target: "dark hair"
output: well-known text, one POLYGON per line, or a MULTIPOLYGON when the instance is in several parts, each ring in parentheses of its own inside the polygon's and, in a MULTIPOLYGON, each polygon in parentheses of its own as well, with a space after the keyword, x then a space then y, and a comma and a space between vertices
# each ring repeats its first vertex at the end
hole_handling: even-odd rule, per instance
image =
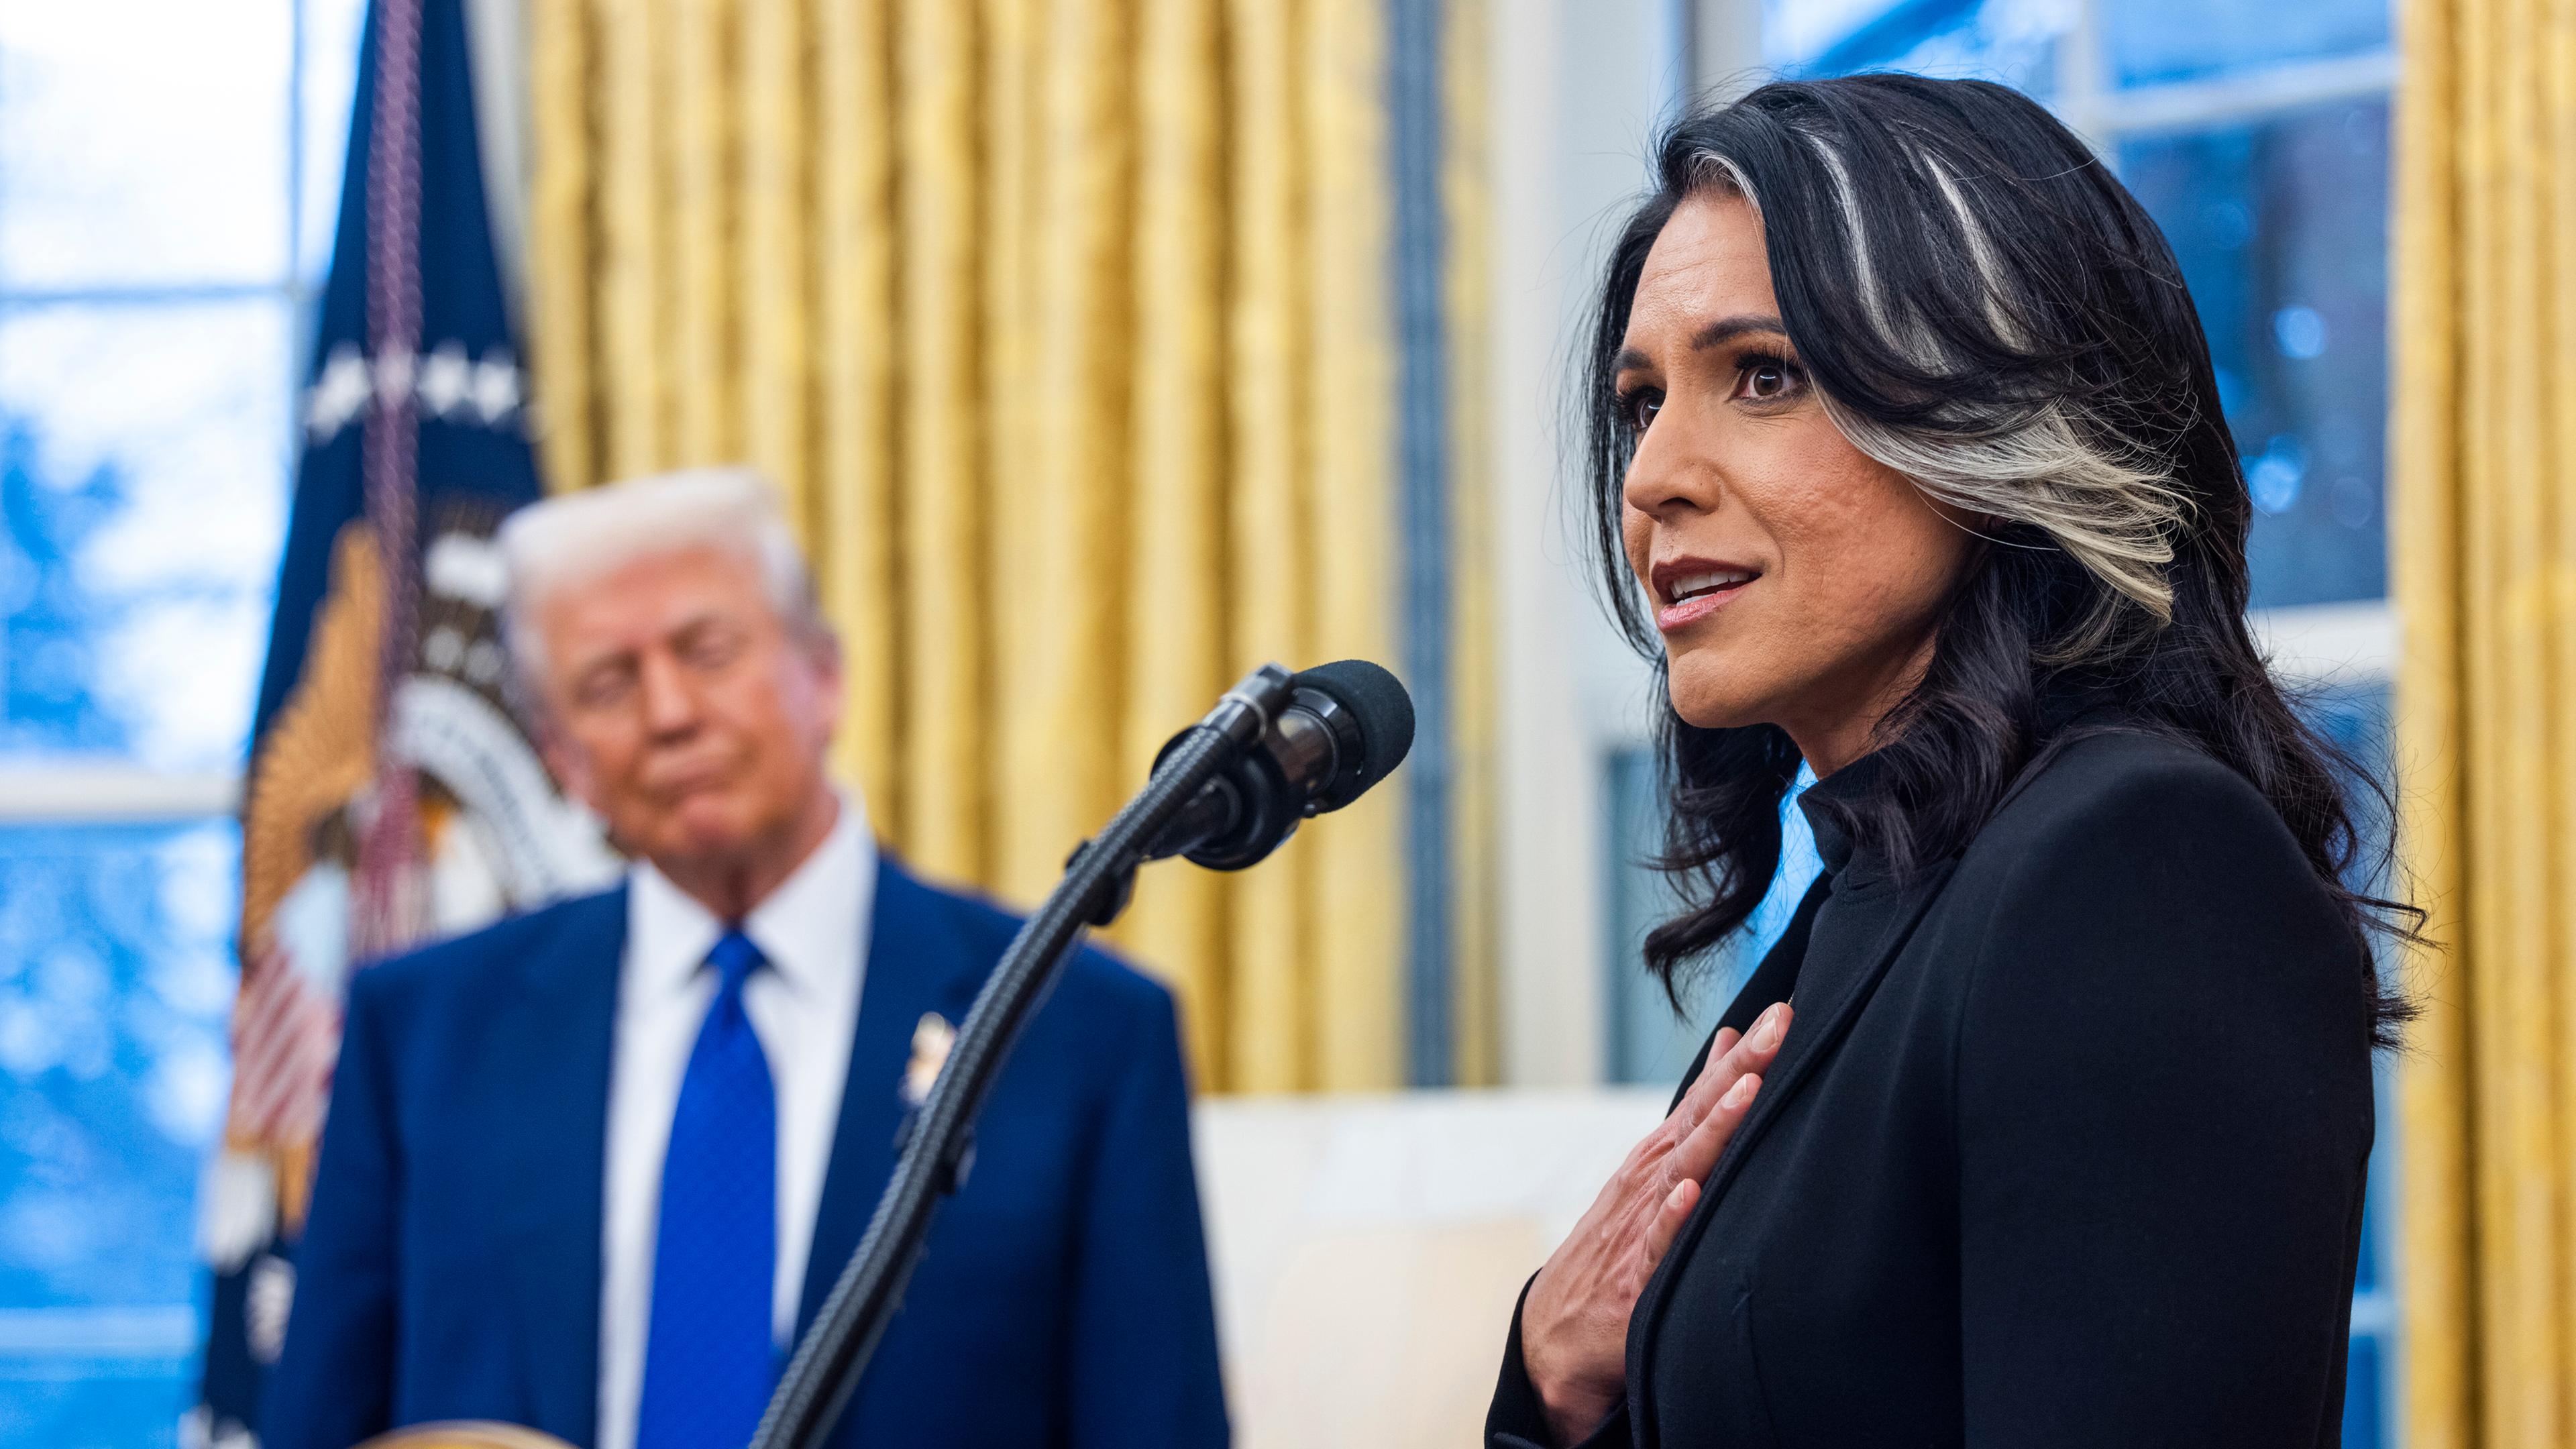
MULTIPOLYGON (((2368 771, 2305 720, 2271 675, 2245 624, 2250 503, 2196 311, 2160 229, 2084 144, 2029 98, 1995 84, 1887 74, 1772 85, 1677 121, 1657 145, 1656 187, 1617 238, 1598 305, 1580 398, 1600 576, 1621 629, 1664 670, 1620 541, 1621 489, 1637 438, 1613 382, 1646 254, 1683 199, 1711 189, 1743 195, 1758 211, 1783 323, 1831 418, 1854 444, 1941 500, 1994 520, 1944 607, 1926 674, 1881 725, 1871 789, 1819 804, 1852 839, 1880 850, 1900 875, 1966 847, 2023 769, 2077 737, 2071 702, 2115 704, 2119 725, 2185 741, 2241 773, 2279 813, 2350 924, 2382 1044, 2409 1013, 2366 949, 2375 930, 2411 937, 2419 912, 2360 890, 2386 862, 2386 843, 2364 844, 2347 791, 2387 795, 2368 771)), ((1698 729, 1673 714, 1667 697, 1660 742, 1672 798, 1662 866, 1681 889, 1684 908, 1647 936, 1645 961, 1676 1000, 1691 964, 1739 927, 1767 891, 1781 855, 1780 809, 1801 755, 1777 726, 1698 729)))

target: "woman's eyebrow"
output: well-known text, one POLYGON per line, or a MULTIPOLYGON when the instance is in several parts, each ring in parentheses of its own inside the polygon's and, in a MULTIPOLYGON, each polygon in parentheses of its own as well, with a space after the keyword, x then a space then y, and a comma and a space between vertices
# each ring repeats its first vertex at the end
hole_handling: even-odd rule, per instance
MULTIPOLYGON (((1787 338, 1785 326, 1777 317, 1763 314, 1741 314, 1715 320, 1704 325, 1691 337, 1689 345, 1693 351, 1702 351, 1717 347, 1748 333, 1765 333, 1787 338)), ((1614 359, 1613 371, 1650 368, 1653 363, 1645 352, 1633 346, 1623 348, 1614 359)))
POLYGON ((1739 314, 1710 322, 1699 329, 1691 338, 1690 347, 1696 351, 1717 347, 1748 333, 1761 332, 1787 336, 1785 327, 1777 317, 1759 314, 1739 314))

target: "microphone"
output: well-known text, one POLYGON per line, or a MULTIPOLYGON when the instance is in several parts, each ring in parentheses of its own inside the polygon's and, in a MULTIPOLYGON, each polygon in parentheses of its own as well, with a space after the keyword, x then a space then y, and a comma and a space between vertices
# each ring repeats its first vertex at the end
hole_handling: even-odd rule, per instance
POLYGON ((973 1124, 1024 1023, 1044 998, 1084 925, 1109 925, 1125 906, 1141 860, 1179 854, 1212 869, 1243 869, 1270 855, 1304 818, 1344 807, 1395 769, 1409 751, 1414 729, 1412 701, 1394 677, 1378 665, 1350 659, 1297 673, 1267 663, 1237 684, 1204 719, 1166 743, 1144 788, 1068 860, 1064 877, 1020 928, 979 991, 903 1144, 867 1229, 782 1375, 753 1442, 753 1449, 817 1449, 836 1423, 902 1298, 940 1200, 957 1189, 972 1165, 973 1124))
MULTIPOLYGON (((1147 860, 1179 855, 1204 868, 1233 871, 1259 863, 1287 839, 1303 819, 1345 807, 1395 769, 1408 754, 1415 728, 1413 706, 1403 685, 1387 670, 1366 660, 1348 659, 1306 669, 1288 679, 1288 700, 1256 740, 1209 780, 1145 849, 1147 860)), ((1157 771, 1190 730, 1169 741, 1156 759, 1157 771)))

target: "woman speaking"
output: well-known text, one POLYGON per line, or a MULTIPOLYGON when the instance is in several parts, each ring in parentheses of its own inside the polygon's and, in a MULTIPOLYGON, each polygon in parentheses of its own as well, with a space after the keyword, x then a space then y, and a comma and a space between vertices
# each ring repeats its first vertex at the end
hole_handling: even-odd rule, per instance
POLYGON ((1659 186, 1618 239, 1597 313, 1584 401, 1598 536, 1615 610, 1666 673, 1667 857, 1688 906, 1649 937, 1646 961, 1669 985, 1747 918, 1778 862, 1781 802, 1803 759, 1820 779, 1801 799, 1827 871, 1726 1014, 1664 1125, 1639 1145, 1522 1297, 1488 1426, 1492 1444, 1838 1449, 1868 1446, 2329 1445, 2338 1442, 2349 1306, 2372 1133, 2371 1055, 2404 1013, 2375 973, 2369 937, 2406 913, 2345 886, 2361 850, 2344 790, 2364 779, 2287 704, 2246 631, 2248 498, 2195 311, 2158 228, 2085 146, 2028 98, 1989 84, 1878 76, 1769 87, 1679 123, 1659 148, 1659 186))

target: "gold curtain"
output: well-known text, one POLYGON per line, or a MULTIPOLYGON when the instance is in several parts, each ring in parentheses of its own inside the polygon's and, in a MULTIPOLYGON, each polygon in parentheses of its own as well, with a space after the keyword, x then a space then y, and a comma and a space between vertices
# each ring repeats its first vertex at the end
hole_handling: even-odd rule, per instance
MULTIPOLYGON (((840 760, 883 835, 919 870, 1027 905, 1144 775, 1156 747, 1254 663, 1397 657, 1396 418, 1382 0, 531 0, 535 175, 531 212, 532 330, 549 478, 561 488, 702 463, 749 460, 777 482, 796 516, 849 658, 849 699, 840 760)), ((1177 985, 1201 1083, 1244 1090, 1387 1087, 1402 1080, 1403 775, 1306 832, 1258 871, 1223 879, 1174 863, 1148 868, 1119 943, 1177 985)), ((1461 1063, 1472 1077, 1491 1069, 1478 848, 1464 848, 1461 1063)), ((1461 822, 1484 828, 1471 758, 1461 822)))
POLYGON ((2413 1449, 2556 1449, 2576 1442, 2576 298, 2576 2, 2550 0, 2412 0, 2403 8, 2394 302, 2392 566, 2403 648, 2397 692, 2400 789, 2411 888, 2431 915, 2432 949, 2416 955, 2408 980, 2425 1009, 2401 1071, 2405 1442, 2413 1449))

